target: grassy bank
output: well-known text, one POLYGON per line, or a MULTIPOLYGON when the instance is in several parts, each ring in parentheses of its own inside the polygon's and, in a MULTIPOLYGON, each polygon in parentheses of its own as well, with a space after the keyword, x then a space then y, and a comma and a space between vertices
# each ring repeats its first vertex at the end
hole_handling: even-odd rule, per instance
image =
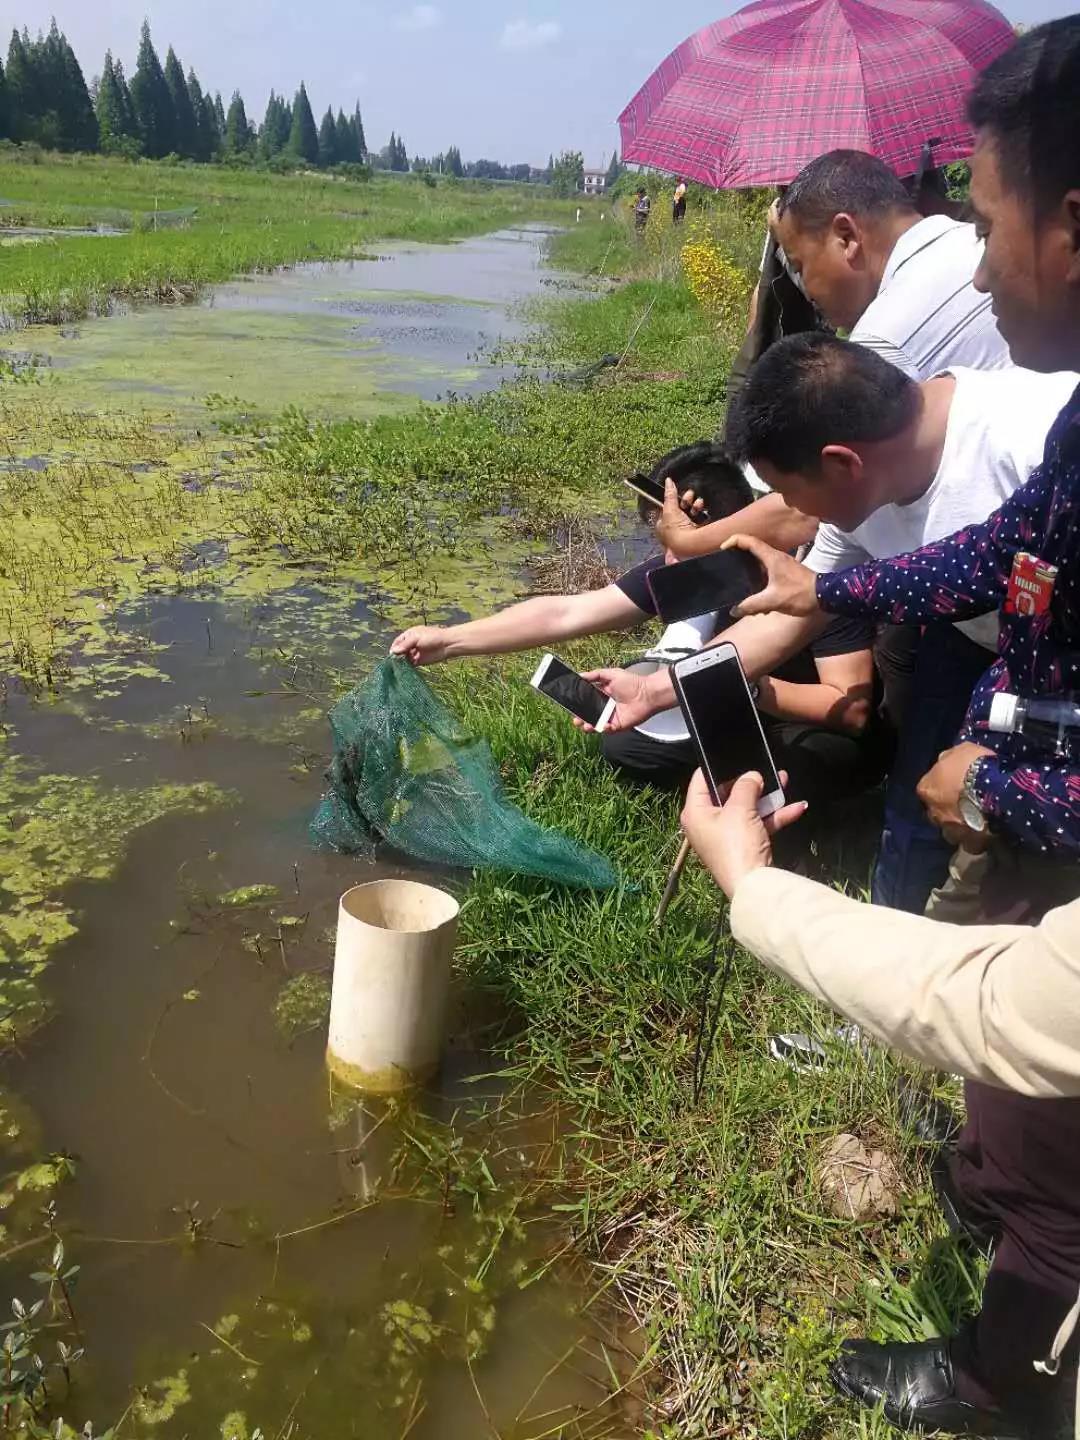
POLYGON ((0 311, 7 323, 63 321, 102 311, 115 299, 166 302, 190 300, 207 284, 288 264, 346 256, 376 238, 442 241, 524 220, 569 218, 571 207, 527 187, 497 187, 441 182, 433 188, 411 179, 383 176, 364 184, 318 174, 285 176, 192 165, 126 161, 88 156, 20 156, 18 152, 0 157, 0 196, 9 203, 0 215, 8 226, 66 227, 113 226, 124 233, 98 236, 57 236, 0 247, 0 311))
MULTIPOLYGON (((505 1053, 511 1073, 568 1106, 579 1120, 558 1170, 574 1177, 575 1198, 559 1200, 586 1252, 597 1258, 600 1288, 616 1289, 642 1329, 651 1436, 884 1437, 887 1426, 837 1403, 827 1381, 827 1363, 845 1334, 914 1339, 948 1330, 974 1301, 980 1261, 949 1240, 928 1194, 925 1151, 900 1120, 896 1089, 907 1068, 873 1047, 853 1049, 834 1035, 835 1019, 737 953, 709 1078, 698 1106, 691 1100, 691 1072, 704 961, 721 900, 701 871, 692 873, 662 935, 652 930, 652 915, 678 842, 676 808, 665 797, 630 793, 609 774, 590 745, 525 689, 535 656, 443 668, 433 679, 471 729, 491 740, 512 794, 530 813, 611 855, 629 883, 617 894, 584 896, 502 876, 479 876, 469 896, 464 964, 472 981, 508 1002, 521 1027, 505 1053), (831 1204, 828 1147, 841 1135, 853 1135, 885 1163, 878 1211, 852 1220, 831 1204), (820 1072, 796 1073, 768 1057, 768 1036, 777 1031, 809 1032, 826 1047, 830 1063, 820 1072)), ((613 264, 626 283, 594 300, 567 299, 547 308, 543 357, 571 369, 614 352, 624 363, 576 386, 520 384, 492 400, 426 413, 422 424, 312 425, 294 418, 271 443, 279 472, 264 500, 281 491, 283 474, 325 486, 289 548, 307 545, 331 499, 356 544, 374 543, 371 516, 407 494, 413 532, 433 548, 416 567, 422 572, 442 542, 425 523, 454 476, 453 510, 467 538, 471 520, 511 503, 518 523, 575 514, 601 530, 621 499, 617 477, 672 445, 715 432, 722 421, 725 377, 738 341, 755 246, 745 217, 719 211, 676 237, 660 229, 641 246, 626 230, 576 229, 555 245, 556 258, 596 274, 613 264), (697 246, 693 275, 679 244, 697 246)), ((862 890, 868 877, 873 814, 861 837, 825 838, 816 864, 823 878, 862 890)), ((625 655, 635 641, 584 644, 568 654, 582 664, 625 655)))

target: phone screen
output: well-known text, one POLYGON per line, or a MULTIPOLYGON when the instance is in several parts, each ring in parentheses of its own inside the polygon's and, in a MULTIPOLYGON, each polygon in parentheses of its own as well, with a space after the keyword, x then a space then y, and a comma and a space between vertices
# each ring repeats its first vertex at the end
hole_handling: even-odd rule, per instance
POLYGON ((752 555, 740 550, 729 550, 658 567, 649 574, 648 583, 660 617, 666 624, 714 611, 724 612, 764 587, 766 578, 762 568, 752 555))
POLYGON ((693 671, 676 666, 677 687, 690 730, 698 742, 704 771, 711 784, 715 800, 718 787, 752 770, 763 775, 766 795, 782 788, 737 656, 731 657, 693 671))
POLYGON ((553 656, 536 688, 542 693, 585 722, 594 725, 598 722, 608 702, 604 694, 559 660, 553 656))

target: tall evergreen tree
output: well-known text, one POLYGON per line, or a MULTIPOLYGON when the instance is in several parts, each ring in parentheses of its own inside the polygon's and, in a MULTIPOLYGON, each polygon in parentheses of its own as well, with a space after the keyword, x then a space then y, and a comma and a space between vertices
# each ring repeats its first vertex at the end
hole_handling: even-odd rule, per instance
POLYGON ((208 129, 206 109, 207 101, 193 68, 189 68, 186 84, 193 117, 195 138, 195 159, 201 163, 209 162, 216 150, 212 137, 212 131, 208 129))
POLYGON ((335 124, 336 151, 339 163, 356 163, 358 158, 355 150, 353 129, 343 110, 339 109, 335 124))
POLYGON ((132 141, 141 146, 136 115, 128 84, 121 60, 115 60, 113 67, 116 84, 123 110, 124 122, 124 134, 132 141))
MULTIPOLYGON (((60 109, 62 133, 66 148, 81 151, 96 151, 99 143, 98 125, 94 108, 81 66, 65 34, 58 33, 57 65, 62 78, 62 103, 60 109)), ((54 19, 49 39, 50 44, 54 43, 56 25, 54 19)))
POLYGON ((194 160, 198 158, 199 137, 196 117, 188 87, 181 65, 172 46, 169 46, 164 71, 165 78, 172 101, 174 116, 174 150, 184 158, 194 160))
POLYGON ((40 88, 33 49, 28 36, 13 30, 7 58, 6 77, 9 108, 9 127, 12 138, 19 141, 38 140, 38 126, 42 111, 40 88))
POLYGON ((205 137, 205 142, 208 147, 210 158, 215 159, 220 153, 223 140, 223 131, 219 121, 219 110, 216 101, 207 94, 203 99, 201 131, 205 137))
POLYGON ((97 116, 101 149, 106 153, 120 153, 133 139, 130 114, 128 109, 129 101, 121 87, 123 72, 113 61, 111 52, 106 52, 97 95, 97 116))
POLYGON ((129 87, 138 129, 144 152, 149 158, 161 158, 175 150, 175 114, 172 96, 152 41, 148 21, 143 22, 136 72, 129 87))
POLYGON ((305 85, 302 81, 294 101, 288 149, 294 156, 311 164, 317 164, 319 156, 318 136, 305 85))
POLYGON ((459 148, 455 145, 447 148, 444 159, 445 173, 461 178, 464 174, 464 168, 459 148))
POLYGON ((0 64, 0 138, 7 138, 10 134, 10 115, 5 74, 2 64, 0 64))
POLYGON ((368 160, 368 149, 358 101, 355 106, 352 121, 355 134, 355 142, 357 154, 357 159, 361 164, 368 160))
POLYGON ((271 91, 260 135, 260 148, 263 158, 268 160, 281 153, 288 143, 291 117, 284 98, 271 91))
POLYGON ((215 92, 213 104, 216 123, 217 134, 219 139, 219 147, 224 141, 225 132, 226 126, 226 115, 220 91, 215 92))
POLYGON ((234 156, 242 155, 250 151, 251 135, 243 100, 238 90, 234 91, 227 115, 224 142, 225 153, 234 156))
POLYGON ((614 150, 606 175, 606 186, 609 190, 618 181, 622 168, 619 159, 618 152, 614 150))
POLYGON ((321 121, 318 137, 318 153, 319 163, 322 168, 330 168, 344 157, 338 155, 336 123, 331 106, 327 111, 321 121))

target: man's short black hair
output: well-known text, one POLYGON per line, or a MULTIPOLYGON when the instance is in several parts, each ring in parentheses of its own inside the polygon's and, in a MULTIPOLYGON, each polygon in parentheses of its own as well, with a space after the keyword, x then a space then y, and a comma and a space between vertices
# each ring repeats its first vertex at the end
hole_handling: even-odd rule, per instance
POLYGON ((726 434, 727 449, 736 460, 766 461, 785 473, 812 476, 819 473, 821 452, 827 445, 887 441, 902 432, 915 416, 918 396, 917 384, 874 352, 862 346, 819 332, 786 337, 770 347, 752 369, 729 409, 726 434))
POLYGON ((690 489, 702 500, 710 520, 722 519, 739 511, 754 500, 754 493, 741 468, 730 456, 725 447, 715 441, 704 440, 674 450, 663 456, 651 471, 650 478, 661 484, 670 476, 680 492, 690 489))
POLYGON ((899 211, 912 211, 915 207, 902 182, 886 164, 871 154, 859 150, 835 149, 811 161, 788 186, 777 202, 779 216, 790 214, 799 228, 812 232, 825 229, 839 212, 866 217, 881 217, 899 211))
POLYGON ((1038 207, 1057 205, 1068 190, 1080 187, 1080 15, 1073 15, 1039 26, 1020 37, 1012 48, 981 72, 968 102, 968 116, 975 129, 987 131, 995 141, 1004 180, 1024 197, 1033 199, 1038 207))

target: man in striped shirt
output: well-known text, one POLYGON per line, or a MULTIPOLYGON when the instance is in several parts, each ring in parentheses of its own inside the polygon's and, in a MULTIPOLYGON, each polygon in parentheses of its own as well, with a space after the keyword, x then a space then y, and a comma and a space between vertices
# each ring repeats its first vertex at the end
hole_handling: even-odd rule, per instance
POLYGON ((975 227, 938 214, 923 219, 897 176, 878 158, 856 150, 834 150, 814 160, 798 175, 777 203, 773 230, 791 268, 829 323, 915 379, 923 380, 954 365, 983 370, 1010 365, 1007 346, 998 329, 989 296, 976 292, 972 283, 980 253, 975 227))

